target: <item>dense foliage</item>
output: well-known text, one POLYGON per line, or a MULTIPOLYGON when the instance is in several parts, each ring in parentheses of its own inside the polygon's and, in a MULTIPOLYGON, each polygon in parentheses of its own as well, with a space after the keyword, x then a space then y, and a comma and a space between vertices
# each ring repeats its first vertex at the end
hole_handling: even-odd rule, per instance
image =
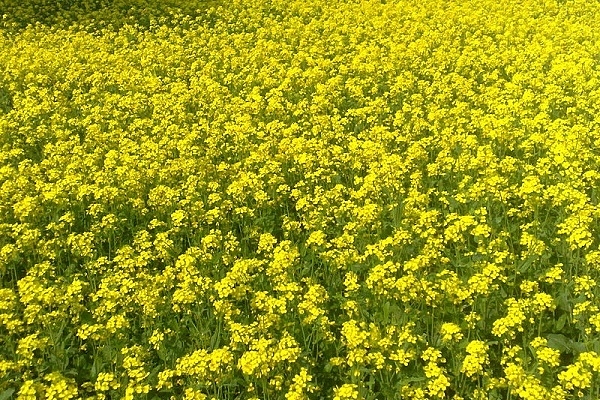
POLYGON ((595 1, 481 0, 238 0, 201 4, 191 1, 0 1, 0 398, 35 399, 321 399, 504 399, 551 400, 600 398, 600 247, 598 219, 600 215, 600 3, 595 1))

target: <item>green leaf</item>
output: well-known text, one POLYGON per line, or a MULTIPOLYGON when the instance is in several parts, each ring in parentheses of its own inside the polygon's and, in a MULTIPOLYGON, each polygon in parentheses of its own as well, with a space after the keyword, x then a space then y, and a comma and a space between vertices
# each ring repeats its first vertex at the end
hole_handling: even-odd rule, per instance
POLYGON ((402 384, 407 384, 411 383, 422 382, 428 379, 427 377, 423 376, 421 377, 408 377, 404 379, 401 380, 402 384))
POLYGON ((557 331, 561 331, 565 325, 567 320, 567 314, 562 314, 558 319, 556 323, 556 329, 557 331))
POLYGON ((0 394, 0 400, 6 400, 10 399, 15 390, 14 388, 10 388, 8 389, 7 389, 1 393, 0 394))
POLYGON ((535 260, 535 258, 529 257, 517 268, 519 272, 523 273, 527 271, 532 265, 535 260))
POLYGON ((390 313, 390 304, 389 302, 385 302, 383 305, 383 318, 386 323, 389 319, 390 313))
POLYGON ((549 334, 545 337, 548 341, 548 347, 564 352, 570 351, 570 340, 565 336, 561 334, 549 334))
POLYGON ((566 293, 562 293, 558 296, 557 300, 557 303, 558 309, 568 312, 570 312, 571 306, 571 302, 570 302, 566 293))
POLYGON ((573 342, 573 340, 570 344, 570 348, 573 352, 576 355, 584 352, 587 351, 587 348, 585 344, 581 342, 573 342))
POLYGON ((548 334, 546 338, 547 338, 549 347, 553 348, 562 352, 566 352, 574 354, 578 354, 587 351, 587 347, 584 343, 580 342, 576 342, 561 334, 548 334))

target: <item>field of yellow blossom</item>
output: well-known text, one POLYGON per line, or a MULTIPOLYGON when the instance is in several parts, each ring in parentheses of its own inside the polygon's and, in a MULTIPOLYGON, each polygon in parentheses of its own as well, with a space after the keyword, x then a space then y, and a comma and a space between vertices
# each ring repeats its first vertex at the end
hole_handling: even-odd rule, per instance
POLYGON ((26 0, 0 0, 0 400, 17 399, 377 400, 535 400, 600 399, 600 2, 585 0, 26 0))

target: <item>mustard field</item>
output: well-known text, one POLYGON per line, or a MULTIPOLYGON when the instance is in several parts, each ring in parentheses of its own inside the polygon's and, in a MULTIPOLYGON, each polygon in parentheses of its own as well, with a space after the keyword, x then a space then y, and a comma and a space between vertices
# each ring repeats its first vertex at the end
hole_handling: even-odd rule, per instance
POLYGON ((79 399, 299 400, 303 399, 600 400, 600 2, 585 0, 165 0, 0 0, 0 400, 79 399))

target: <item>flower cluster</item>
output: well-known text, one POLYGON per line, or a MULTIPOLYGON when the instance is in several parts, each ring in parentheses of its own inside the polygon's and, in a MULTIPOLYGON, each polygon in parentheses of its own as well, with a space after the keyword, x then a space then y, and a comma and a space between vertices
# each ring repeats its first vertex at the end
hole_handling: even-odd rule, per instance
POLYGON ((597 400, 600 396, 600 154, 600 4, 581 0, 458 1, 448 0, 207 0, 0 0, 0 397, 64 399, 169 398, 204 399, 506 399, 597 400))

